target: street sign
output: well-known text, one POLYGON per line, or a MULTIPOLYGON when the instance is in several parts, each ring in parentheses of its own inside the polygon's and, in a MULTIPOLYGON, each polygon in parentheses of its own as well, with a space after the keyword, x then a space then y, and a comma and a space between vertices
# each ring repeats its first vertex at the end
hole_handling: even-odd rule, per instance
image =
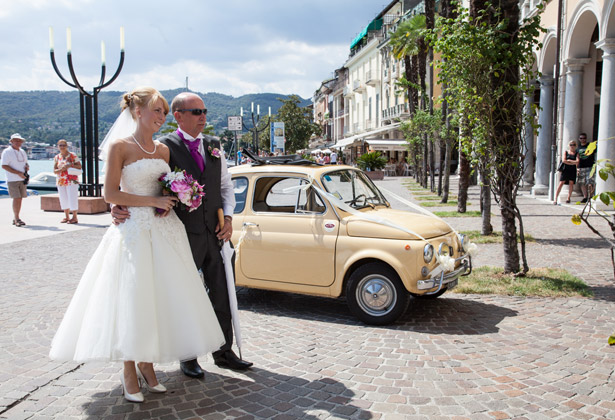
POLYGON ((228 119, 228 129, 231 131, 242 131, 242 117, 240 116, 229 116, 228 119))

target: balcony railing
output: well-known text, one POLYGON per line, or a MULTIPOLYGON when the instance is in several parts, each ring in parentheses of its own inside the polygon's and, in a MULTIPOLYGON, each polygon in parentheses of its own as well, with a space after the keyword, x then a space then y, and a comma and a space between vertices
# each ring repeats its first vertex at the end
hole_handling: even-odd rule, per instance
POLYGON ((383 120, 389 120, 393 118, 398 118, 409 115, 408 105, 404 103, 405 104, 399 104, 389 108, 382 110, 382 116, 383 120))
POLYGON ((366 72, 366 84, 373 86, 374 86, 377 84, 378 80, 377 73, 374 71, 370 70, 366 72))
POLYGON ((361 84, 361 81, 357 79, 353 81, 353 89, 355 92, 360 91, 358 92, 363 91, 365 90, 365 86, 361 84))

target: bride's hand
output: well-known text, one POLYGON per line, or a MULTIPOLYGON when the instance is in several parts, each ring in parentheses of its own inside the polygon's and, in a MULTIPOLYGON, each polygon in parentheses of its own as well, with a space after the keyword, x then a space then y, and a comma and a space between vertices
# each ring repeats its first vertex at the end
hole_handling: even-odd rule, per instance
POLYGON ((155 197, 155 207, 164 211, 159 213, 162 218, 168 215, 170 211, 178 200, 178 198, 174 196, 166 195, 168 196, 163 196, 155 197))

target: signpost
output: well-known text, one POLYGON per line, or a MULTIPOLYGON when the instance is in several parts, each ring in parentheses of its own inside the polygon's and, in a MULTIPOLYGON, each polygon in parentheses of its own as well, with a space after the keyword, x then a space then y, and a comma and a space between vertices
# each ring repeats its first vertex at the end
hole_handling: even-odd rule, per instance
POLYGON ((235 165, 238 166, 238 153, 237 132, 242 130, 242 116, 229 116, 227 123, 228 130, 229 130, 234 132, 234 141, 235 161, 235 165))

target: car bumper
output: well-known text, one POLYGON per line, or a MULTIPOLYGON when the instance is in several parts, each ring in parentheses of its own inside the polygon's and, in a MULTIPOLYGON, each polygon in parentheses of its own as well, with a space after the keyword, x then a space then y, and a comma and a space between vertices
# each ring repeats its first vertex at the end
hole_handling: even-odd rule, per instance
POLYGON ((427 290, 437 288, 435 291, 425 293, 426 295, 438 293, 444 287, 451 289, 457 285, 457 281, 460 276, 465 276, 470 274, 472 270, 471 256, 467 254, 456 259, 456 262, 460 260, 460 265, 455 270, 447 272, 443 271, 425 280, 419 280, 417 283, 417 290, 427 290))

